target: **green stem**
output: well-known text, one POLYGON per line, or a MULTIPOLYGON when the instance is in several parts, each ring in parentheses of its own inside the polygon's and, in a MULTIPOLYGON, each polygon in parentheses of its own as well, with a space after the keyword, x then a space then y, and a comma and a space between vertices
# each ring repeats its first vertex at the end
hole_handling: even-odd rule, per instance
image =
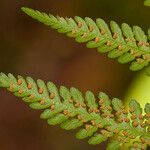
POLYGON ((150 102, 150 76, 148 76, 145 74, 145 70, 143 71, 136 76, 131 84, 128 89, 126 95, 124 99, 125 101, 126 107, 128 103, 131 99, 136 99, 140 104, 143 109, 144 109, 145 105, 150 102))

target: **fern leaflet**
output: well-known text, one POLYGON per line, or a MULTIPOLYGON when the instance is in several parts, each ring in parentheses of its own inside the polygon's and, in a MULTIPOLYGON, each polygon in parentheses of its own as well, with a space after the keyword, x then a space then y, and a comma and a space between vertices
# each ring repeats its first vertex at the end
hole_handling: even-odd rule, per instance
POLYGON ((44 13, 39 11, 28 8, 23 7, 22 9, 26 14, 50 27, 54 29, 58 29, 56 30, 61 33, 65 33, 67 36, 75 38, 76 41, 80 43, 86 43, 87 48, 97 48, 99 53, 108 53, 108 57, 113 59, 117 58, 119 63, 123 64, 131 62, 130 63, 130 70, 135 71, 136 71, 140 70, 146 66, 148 66, 150 61, 150 46, 149 42, 150 38, 150 30, 148 30, 148 35, 145 35, 144 31, 138 26, 134 26, 132 29, 128 24, 124 23, 121 25, 121 29, 119 26, 116 22, 112 21, 110 23, 111 31, 108 26, 104 20, 99 18, 98 18, 95 23, 91 18, 85 17, 87 18, 83 19, 80 17, 76 16, 75 18, 76 19, 59 17, 60 16, 54 17, 53 15, 44 13))
POLYGON ((143 115, 142 110, 139 104, 136 100, 131 100, 129 104, 129 111, 125 108, 121 100, 115 98, 112 100, 104 93, 100 92, 97 99, 91 91, 87 91, 84 98, 82 94, 78 89, 72 87, 69 89, 63 86, 58 89, 51 81, 46 84, 41 80, 34 81, 31 77, 27 77, 26 79, 19 75, 16 79, 12 74, 5 75, 4 73, 0 73, 0 87, 5 88, 16 96, 21 97, 24 102, 28 103, 31 108, 38 110, 43 110, 43 111, 40 117, 43 119, 46 119, 49 125, 60 125, 61 128, 68 130, 80 128, 76 135, 77 138, 80 139, 89 138, 88 142, 93 145, 98 144, 104 141, 108 140, 110 141, 107 147, 107 150, 114 150, 119 149, 131 142, 129 149, 133 150, 142 149, 146 149, 150 144, 150 103, 145 106, 145 115, 143 115))

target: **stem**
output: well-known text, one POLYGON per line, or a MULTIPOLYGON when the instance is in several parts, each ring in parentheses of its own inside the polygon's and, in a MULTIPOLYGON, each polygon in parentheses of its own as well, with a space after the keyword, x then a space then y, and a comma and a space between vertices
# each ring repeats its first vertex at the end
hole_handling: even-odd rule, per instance
POLYGON ((141 73, 137 74, 137 75, 129 87, 126 94, 125 98, 124 98, 126 106, 127 106, 127 105, 131 99, 136 99, 140 104, 143 109, 144 109, 145 104, 150 102, 150 76, 146 75, 145 72, 147 71, 143 70, 141 73))

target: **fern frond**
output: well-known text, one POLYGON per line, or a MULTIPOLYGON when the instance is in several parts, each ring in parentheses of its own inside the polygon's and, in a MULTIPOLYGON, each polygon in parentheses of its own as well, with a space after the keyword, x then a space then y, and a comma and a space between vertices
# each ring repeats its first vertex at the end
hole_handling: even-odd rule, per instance
POLYGON ((136 71, 140 70, 149 64, 150 60, 150 46, 149 41, 150 37, 150 33, 149 31, 147 36, 140 27, 136 26, 135 25, 132 29, 128 24, 124 23, 121 25, 121 29, 119 26, 116 22, 112 21, 110 23, 110 29, 104 20, 99 18, 98 18, 95 23, 91 18, 85 17, 87 18, 83 19, 80 17, 76 16, 75 18, 76 19, 59 17, 60 16, 54 17, 53 15, 44 13, 39 11, 28 8, 23 7, 22 10, 24 12, 28 15, 42 23, 54 29, 58 29, 56 30, 61 33, 65 33, 67 36, 75 38, 76 41, 80 43, 88 43, 85 45, 89 48, 97 48, 99 53, 108 53, 108 57, 113 59, 117 58, 118 62, 122 64, 129 63, 130 61, 130 68, 132 71, 136 71))
POLYGON ((128 111, 124 106, 121 100, 115 98, 112 100, 104 93, 100 92, 97 98, 91 91, 87 91, 84 97, 79 90, 73 87, 69 89, 63 86, 58 89, 51 81, 46 84, 41 80, 34 81, 31 77, 27 77, 26 79, 19 75, 16 79, 12 74, 5 75, 4 73, 0 73, 0 87, 5 88, 16 96, 21 97, 24 102, 28 103, 30 107, 37 110, 42 109, 43 111, 41 115, 41 119, 46 119, 49 125, 60 125, 61 128, 68 130, 79 128, 79 130, 75 136, 79 139, 89 138, 89 144, 95 145, 107 140, 111 140, 108 145, 107 150, 114 150, 119 149, 129 143, 130 143, 130 149, 146 149, 150 144, 150 103, 145 106, 145 115, 143 115, 142 110, 138 102, 134 100, 131 100, 129 106, 130 110, 128 111))

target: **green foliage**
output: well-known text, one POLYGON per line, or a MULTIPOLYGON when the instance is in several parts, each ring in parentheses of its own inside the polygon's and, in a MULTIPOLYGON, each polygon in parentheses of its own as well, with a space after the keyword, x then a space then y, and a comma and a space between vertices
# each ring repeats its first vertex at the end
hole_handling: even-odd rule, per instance
POLYGON ((38 110, 43 110, 43 111, 40 117, 43 119, 46 119, 49 125, 60 125, 61 128, 68 130, 79 128, 79 130, 76 135, 77 139, 82 139, 89 138, 88 142, 93 145, 98 144, 107 140, 111 140, 108 145, 107 150, 115 150, 119 149, 123 146, 127 145, 128 143, 132 143, 130 149, 146 149, 149 144, 150 146, 150 103, 145 106, 145 115, 142 114, 142 110, 139 103, 135 100, 131 100, 129 106, 129 111, 125 108, 121 100, 115 98, 112 100, 104 93, 100 92, 97 98, 91 91, 87 91, 84 97, 79 90, 73 87, 69 89, 63 86, 58 89, 51 81, 46 84, 41 80, 34 81, 31 77, 27 77, 26 79, 19 75, 16 79, 12 74, 5 75, 4 73, 0 73, 0 87, 5 88, 16 96, 21 97, 24 102, 28 103, 31 108, 38 110))
POLYGON ((144 3, 145 6, 150 6, 150 0, 145 0, 144 3))
MULTIPOLYGON (((86 17, 85 19, 81 19, 83 18, 76 16, 73 20, 72 18, 54 17, 53 15, 44 13, 39 11, 28 8, 23 7, 22 10, 24 12, 28 15, 42 23, 54 29, 56 29, 60 33, 64 33, 69 37, 74 37, 77 42, 82 43, 86 43, 87 48, 97 48, 99 53, 108 53, 108 57, 114 59, 118 58, 117 59, 119 63, 123 64, 131 62, 130 67, 131 71, 136 71, 140 70, 149 64, 150 60, 150 50, 149 39, 150 33, 148 30, 148 35, 145 34, 143 30, 139 27, 135 25, 132 29, 128 24, 124 23, 121 25, 121 29, 119 26, 116 22, 112 21, 110 23, 110 28, 104 20, 99 18, 98 18, 95 23, 91 18, 86 17)), ((145 4, 148 4, 148 1, 145 1, 145 4)))
MULTIPOLYGON (((107 150, 118 150, 125 146, 132 150, 146 150, 147 146, 150 146, 150 103, 146 104, 143 111, 139 103, 135 100, 131 100, 129 104, 129 110, 125 107, 120 99, 114 98, 111 100, 106 94, 101 91, 97 97, 90 91, 87 91, 84 96, 79 90, 73 87, 69 89, 63 86, 58 89, 52 82, 45 83, 44 81, 40 80, 35 81, 30 77, 24 78, 21 76, 15 77, 11 74, 0 73, 0 87, 5 88, 16 96, 21 98, 25 102, 33 109, 39 110, 43 110, 40 116, 43 119, 47 120, 49 125, 60 125, 61 128, 68 130, 79 128, 79 130, 76 134, 77 139, 83 139, 88 138, 88 144, 95 145, 109 140, 107 150)), ((147 36, 140 27, 136 26, 132 28, 127 24, 123 23, 120 28, 116 22, 112 21, 110 23, 110 28, 104 20, 99 18, 95 22, 90 18, 87 17, 83 19, 77 16, 74 19, 70 18, 56 17, 52 15, 28 8, 23 7, 22 10, 28 15, 42 23, 56 30, 60 33, 64 33, 69 37, 75 38, 76 41, 80 43, 86 43, 87 48, 97 48, 99 53, 108 53, 108 58, 117 59, 120 64, 131 63, 129 68, 133 71, 137 71, 149 65, 150 59, 150 47, 149 43, 150 37, 150 30, 148 30, 147 36)), ((150 0, 145 0, 144 3, 146 6, 150 6, 150 0)), ((150 66, 148 72, 150 75, 150 66)))

